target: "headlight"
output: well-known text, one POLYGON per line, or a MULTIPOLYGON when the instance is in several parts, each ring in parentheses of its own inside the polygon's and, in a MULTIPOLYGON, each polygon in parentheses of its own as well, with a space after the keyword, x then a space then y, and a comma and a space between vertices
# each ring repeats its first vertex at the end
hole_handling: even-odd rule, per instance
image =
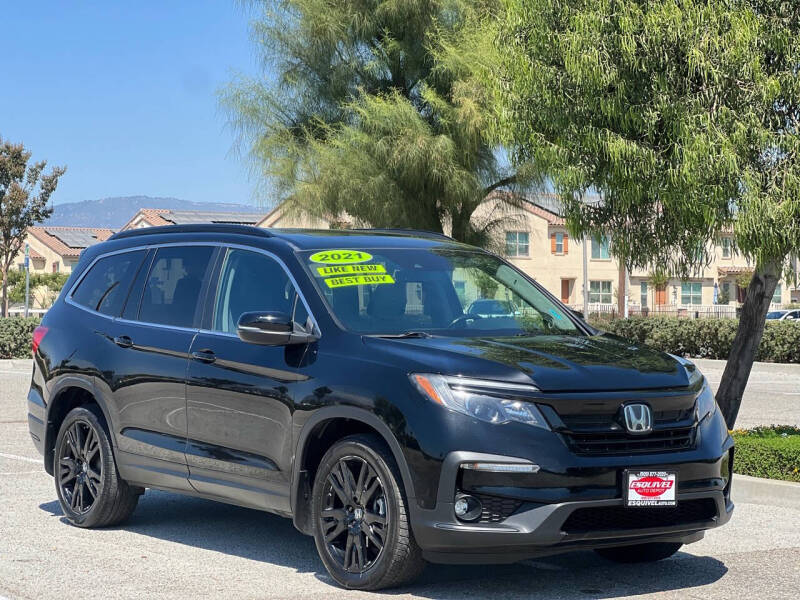
POLYGON ((706 382, 697 399, 698 421, 702 421, 707 417, 711 417, 716 412, 717 406, 714 396, 707 382, 706 382))
POLYGON ((499 424, 510 422, 517 422, 545 429, 550 429, 538 408, 533 403, 506 397, 521 392, 537 392, 536 386, 521 385, 431 374, 412 374, 410 378, 415 387, 429 400, 455 411, 490 423, 499 424))

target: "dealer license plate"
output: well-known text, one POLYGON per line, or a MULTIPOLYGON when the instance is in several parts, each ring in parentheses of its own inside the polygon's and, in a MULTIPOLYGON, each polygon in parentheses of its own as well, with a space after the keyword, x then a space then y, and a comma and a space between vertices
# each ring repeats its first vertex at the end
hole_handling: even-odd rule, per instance
POLYGON ((675 471, 625 471, 623 475, 625 507, 653 506, 676 506, 676 497, 677 477, 675 471))

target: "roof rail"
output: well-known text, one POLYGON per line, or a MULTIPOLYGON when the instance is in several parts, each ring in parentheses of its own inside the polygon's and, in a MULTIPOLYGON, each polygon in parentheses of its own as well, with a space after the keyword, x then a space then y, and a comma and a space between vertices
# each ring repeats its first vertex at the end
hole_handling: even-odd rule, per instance
POLYGON ((247 225, 203 223, 199 224, 168 225, 154 226, 138 229, 134 229, 118 232, 109 238, 111 240, 123 239, 142 236, 181 233, 222 233, 257 236, 269 238, 274 237, 272 233, 265 229, 247 225))
POLYGON ((352 231, 382 233, 386 233, 402 235, 414 234, 420 237, 427 237, 454 240, 451 236, 438 232, 408 228, 358 228, 350 230, 352 231))

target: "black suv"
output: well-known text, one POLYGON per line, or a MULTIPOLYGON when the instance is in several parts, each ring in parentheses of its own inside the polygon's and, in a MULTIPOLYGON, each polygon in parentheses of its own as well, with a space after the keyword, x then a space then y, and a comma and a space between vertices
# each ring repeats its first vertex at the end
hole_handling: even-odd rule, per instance
POLYGON ((410 581, 428 562, 506 562, 587 547, 614 561, 661 560, 729 519, 733 444, 706 380, 692 363, 596 331, 528 277, 498 257, 440 235, 413 232, 268 230, 230 225, 194 225, 126 231, 86 250, 59 298, 34 334, 35 365, 28 400, 30 433, 54 482, 64 514, 77 527, 116 525, 130 516, 146 487, 169 490, 273 512, 291 518, 299 531, 314 536, 321 560, 334 579, 348 588, 376 589, 410 581), (496 299, 516 309, 497 314, 470 313, 468 308, 480 299, 496 299))

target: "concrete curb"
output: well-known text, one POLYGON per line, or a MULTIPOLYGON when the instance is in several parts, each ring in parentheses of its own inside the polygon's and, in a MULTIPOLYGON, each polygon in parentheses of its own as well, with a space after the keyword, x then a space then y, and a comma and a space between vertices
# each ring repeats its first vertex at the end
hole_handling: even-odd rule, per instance
POLYGON ((733 502, 748 503, 796 509, 800 509, 800 483, 758 478, 735 473, 731 490, 733 502))
POLYGON ((18 371, 22 372, 31 370, 33 366, 33 359, 4 359, 0 361, 0 371, 18 371))

